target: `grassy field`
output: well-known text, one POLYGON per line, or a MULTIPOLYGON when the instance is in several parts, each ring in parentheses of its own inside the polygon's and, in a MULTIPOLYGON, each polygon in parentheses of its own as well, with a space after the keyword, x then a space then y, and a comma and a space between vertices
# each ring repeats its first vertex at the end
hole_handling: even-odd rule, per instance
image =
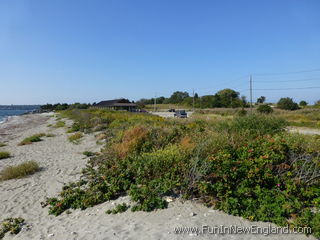
MULTIPOLYGON (((293 111, 281 110, 273 107, 274 112, 270 115, 285 119, 288 121, 289 126, 305 127, 312 128, 320 128, 320 108, 306 108, 293 111)), ((196 119, 209 120, 214 120, 231 119, 239 115, 241 109, 239 108, 231 109, 233 108, 216 108, 212 109, 199 109, 191 116, 196 119)), ((250 113, 250 109, 245 109, 248 115, 250 113)), ((253 113, 257 113, 255 108, 253 108, 253 113)))
POLYGON ((98 110, 72 110, 61 112, 61 116, 73 119, 75 124, 67 131, 94 132, 105 140, 105 146, 100 153, 90 157, 87 168, 83 169, 84 178, 80 181, 65 186, 57 197, 48 199, 51 214, 58 215, 70 209, 84 209, 124 195, 129 195, 134 203, 132 206, 116 206, 114 213, 131 209, 131 211, 150 211, 167 207, 165 196, 179 197, 185 199, 197 198, 206 205, 233 215, 240 216, 253 221, 268 221, 282 226, 288 224, 292 227, 303 226, 311 227, 314 235, 320 237, 320 138, 316 136, 305 136, 288 133, 284 130, 289 122, 274 116, 284 114, 237 116, 235 109, 217 113, 215 109, 200 114, 218 115, 214 121, 196 118, 182 119, 164 119, 154 115, 98 110))
POLYGON ((276 110, 275 113, 276 115, 285 119, 287 119, 288 122, 289 120, 290 125, 295 126, 305 127, 316 128, 320 128, 320 108, 305 108, 298 110, 294 111, 276 110))

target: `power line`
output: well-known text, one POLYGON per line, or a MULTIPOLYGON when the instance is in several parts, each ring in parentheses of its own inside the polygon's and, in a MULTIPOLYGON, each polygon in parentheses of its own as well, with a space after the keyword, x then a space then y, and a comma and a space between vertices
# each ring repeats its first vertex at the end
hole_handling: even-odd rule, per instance
MULTIPOLYGON (((224 81, 223 84, 225 85, 230 83, 234 81, 236 81, 240 79, 245 79, 251 75, 244 75, 242 76, 228 80, 229 81, 224 81)), ((204 90, 210 89, 208 88, 215 89, 216 87, 211 86, 209 87, 198 88, 195 90, 199 91, 204 90)), ((241 85, 245 84, 243 83, 245 82, 241 83, 239 84, 241 85)), ((220 85, 222 84, 218 83, 217 86, 218 84, 220 85)))
POLYGON ((255 82, 259 82, 257 83, 264 82, 266 83, 271 82, 269 83, 274 82, 302 82, 309 81, 320 80, 320 78, 309 78, 305 79, 301 79, 287 80, 269 80, 263 81, 265 80, 259 81, 261 80, 256 81, 255 79, 255 82))
POLYGON ((264 76, 279 75, 294 74, 302 73, 315 72, 319 72, 320 70, 320 69, 314 69, 310 70, 305 70, 297 71, 287 72, 271 73, 261 73, 253 74, 253 76, 264 76))
POLYGON ((320 87, 320 86, 316 86, 314 87, 308 87, 292 88, 281 88, 265 89, 254 89, 252 90, 259 91, 270 91, 285 90, 295 90, 310 89, 319 89, 320 87))

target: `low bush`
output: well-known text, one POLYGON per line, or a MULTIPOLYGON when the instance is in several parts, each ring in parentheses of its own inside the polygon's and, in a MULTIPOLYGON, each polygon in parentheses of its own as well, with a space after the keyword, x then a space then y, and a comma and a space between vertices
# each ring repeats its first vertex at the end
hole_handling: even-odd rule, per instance
POLYGON ((1 152, 0 153, 0 159, 3 159, 10 158, 10 156, 11 156, 9 152, 5 151, 1 152))
POLYGON ((83 134, 79 132, 78 132, 74 134, 69 136, 68 138, 70 142, 77 144, 81 141, 80 140, 83 136, 83 134))
POLYGON ((17 145, 21 145, 19 146, 23 145, 32 144, 32 143, 42 141, 42 137, 46 136, 46 134, 42 133, 38 133, 40 134, 36 134, 26 138, 17 145))
POLYGON ((84 153, 83 151, 83 155, 85 155, 87 157, 91 157, 95 155, 95 153, 89 151, 85 151, 84 153))
POLYGON ((3 147, 7 145, 1 142, 0 143, 0 147, 3 147))
POLYGON ((238 117, 231 121, 222 121, 218 123, 216 129, 221 132, 226 132, 230 135, 233 133, 244 135, 249 138, 254 138, 258 136, 262 136, 268 134, 273 134, 278 133, 284 131, 287 125, 286 121, 278 117, 259 115, 252 114, 244 117, 238 117))
POLYGON ((8 232, 10 232, 12 234, 18 234, 21 230, 25 220, 22 218, 8 218, 4 220, 0 223, 0 239, 4 238, 5 234, 8 232))
POLYGON ((279 109, 290 110, 295 110, 299 109, 299 105, 295 102, 291 99, 293 98, 282 98, 278 101, 277 106, 279 109))
POLYGON ((247 115, 247 111, 244 109, 242 109, 238 111, 237 114, 239 116, 243 116, 247 115))
POLYGON ((71 127, 67 132, 70 133, 77 132, 81 130, 80 125, 78 122, 74 122, 76 123, 73 123, 71 127))
POLYGON ((40 170, 38 163, 34 161, 26 161, 28 162, 24 162, 16 166, 11 166, 7 167, 1 171, 0 172, 0 181, 2 181, 12 179, 25 177, 25 176, 33 174, 38 171, 40 170))
POLYGON ((125 212, 130 206, 125 203, 121 204, 118 204, 115 208, 111 210, 107 210, 106 213, 107 214, 115 214, 125 212))
POLYGON ((257 109, 257 113, 258 112, 262 114, 269 114, 273 112, 272 106, 271 108, 270 106, 266 104, 261 104, 263 105, 259 105, 257 109))

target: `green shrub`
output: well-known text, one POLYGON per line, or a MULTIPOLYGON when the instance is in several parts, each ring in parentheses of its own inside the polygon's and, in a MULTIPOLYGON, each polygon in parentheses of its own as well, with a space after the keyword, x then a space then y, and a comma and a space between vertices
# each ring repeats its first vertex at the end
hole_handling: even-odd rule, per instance
POLYGON ((266 104, 261 104, 263 105, 259 105, 257 109, 257 112, 264 114, 269 114, 273 112, 273 110, 270 106, 266 104))
POLYGON ((23 145, 32 144, 32 143, 42 141, 42 137, 43 137, 47 134, 41 133, 37 134, 36 134, 26 138, 17 145, 21 145, 19 146, 23 145))
POLYGON ((83 136, 83 134, 79 132, 78 132, 74 134, 69 136, 68 138, 70 142, 74 143, 76 144, 80 142, 80 140, 83 136))
POLYGON ((0 159, 3 159, 10 158, 10 153, 6 151, 2 151, 4 152, 0 152, 0 159))
POLYGON ((131 206, 129 206, 125 203, 121 204, 118 204, 115 208, 111 210, 107 210, 106 213, 107 214, 115 214, 124 212, 131 206))
POLYGON ((4 238, 5 234, 8 232, 10 232, 12 234, 18 234, 21 230, 25 220, 22 218, 7 218, 1 222, 0 229, 0 239, 4 238))
POLYGON ((91 157, 95 155, 95 153, 89 151, 85 151, 84 153, 83 151, 83 155, 88 156, 86 157, 91 157))
POLYGON ((243 116, 247 115, 247 111, 244 109, 242 109, 237 112, 238 116, 243 116))
POLYGON ((295 110, 299 109, 299 108, 298 104, 293 101, 292 98, 282 98, 278 101, 277 106, 278 108, 286 110, 295 110))
POLYGON ((228 122, 226 121, 220 122, 217 126, 217 130, 222 132, 227 131, 229 135, 235 133, 248 136, 246 137, 254 138, 258 136, 262 136, 268 134, 272 134, 279 133, 283 131, 287 125, 286 121, 280 118, 276 117, 261 115, 256 115, 252 114, 247 116, 235 118, 235 119, 228 122))
POLYGON ((74 122, 71 127, 68 131, 68 133, 70 133, 77 132, 81 130, 81 127, 79 123, 78 122, 74 122))
POLYGON ((24 162, 16 166, 11 166, 7 167, 0 172, 0 181, 2 181, 12 179, 26 177, 24 176, 30 175, 40 170, 38 163, 34 161, 26 161, 28 162, 24 162))
POLYGON ((3 147, 7 145, 1 142, 0 143, 0 147, 3 147))

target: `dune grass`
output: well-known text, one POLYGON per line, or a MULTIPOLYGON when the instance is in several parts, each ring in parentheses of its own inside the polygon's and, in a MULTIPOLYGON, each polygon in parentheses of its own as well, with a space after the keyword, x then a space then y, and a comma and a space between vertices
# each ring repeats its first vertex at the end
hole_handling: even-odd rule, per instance
POLYGON ((68 140, 73 143, 77 144, 81 141, 80 140, 83 136, 84 135, 80 132, 76 132, 78 133, 73 134, 68 137, 68 140))
POLYGON ((67 124, 63 121, 59 121, 52 127, 59 128, 63 127, 67 124))
POLYGON ((0 159, 5 159, 10 157, 11 156, 9 152, 5 151, 1 151, 3 152, 0 152, 0 159))
POLYGON ((53 134, 49 133, 49 134, 44 135, 47 137, 55 137, 57 135, 53 134))
POLYGON ((15 166, 9 166, 4 169, 0 172, 0 181, 3 181, 11 179, 22 178, 35 173, 36 172, 40 170, 40 168, 37 162, 33 161, 27 161, 15 166))
POLYGON ((23 145, 32 144, 32 143, 42 141, 42 137, 46 136, 46 134, 42 133, 38 133, 40 134, 36 134, 26 138, 18 144, 19 146, 23 145))

